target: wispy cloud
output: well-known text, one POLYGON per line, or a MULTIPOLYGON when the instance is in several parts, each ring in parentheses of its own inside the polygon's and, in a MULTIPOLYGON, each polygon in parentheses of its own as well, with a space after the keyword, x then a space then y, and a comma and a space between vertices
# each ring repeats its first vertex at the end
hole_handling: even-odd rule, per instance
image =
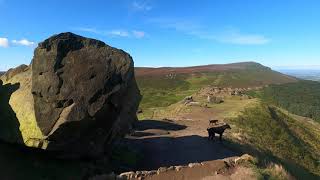
POLYGON ((130 36, 128 31, 124 30, 111 30, 113 31, 109 31, 106 33, 112 36, 125 37, 129 37, 130 36))
POLYGON ((0 47, 6 47, 4 48, 9 47, 9 40, 6 38, 0 38, 0 47))
POLYGON ((141 38, 145 37, 145 32, 141 31, 139 31, 133 30, 132 32, 133 36, 137 38, 141 38))
POLYGON ((98 31, 98 30, 94 28, 89 28, 82 27, 78 28, 73 28, 78 31, 88 32, 98 34, 100 34, 104 32, 98 31))
POLYGON ((12 40, 12 43, 16 45, 28 46, 32 46, 36 44, 35 43, 26 39, 22 39, 20 40, 12 40))
POLYGON ((137 11, 149 11, 153 8, 152 7, 149 3, 149 2, 145 0, 143 1, 133 1, 131 5, 132 10, 137 11))
POLYGON ((95 28, 85 28, 81 27, 83 28, 75 28, 76 32, 77 31, 87 32, 104 36, 114 37, 131 38, 144 38, 146 34, 144 31, 134 30, 130 31, 130 30, 117 29, 111 30, 99 30, 95 28))
POLYGON ((150 18, 146 20, 149 23, 154 24, 162 28, 174 29, 188 34, 192 34, 196 33, 202 29, 204 28, 199 24, 191 20, 186 20, 170 18, 150 18))
POLYGON ((261 45, 269 43, 271 40, 268 38, 262 35, 256 34, 244 34, 237 31, 228 31, 230 32, 225 32, 219 35, 215 36, 212 37, 212 38, 224 43, 236 44, 243 45, 261 45))
POLYGON ((242 33, 238 30, 234 28, 230 28, 218 31, 216 30, 211 30, 207 27, 189 20, 183 20, 168 18, 154 18, 152 19, 148 19, 147 22, 154 24, 162 28, 173 29, 177 31, 185 34, 194 36, 201 39, 211 40, 223 43, 243 45, 261 45, 269 43, 271 40, 263 35, 257 34, 246 33, 242 33))

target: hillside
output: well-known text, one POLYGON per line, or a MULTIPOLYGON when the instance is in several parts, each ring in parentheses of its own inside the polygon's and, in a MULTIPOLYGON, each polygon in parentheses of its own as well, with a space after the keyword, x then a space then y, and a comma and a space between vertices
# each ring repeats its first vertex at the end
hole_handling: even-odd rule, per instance
MULTIPOLYGON (((248 99, 243 96, 234 96, 224 95, 224 102, 219 104, 206 102, 205 94, 197 92, 192 95, 194 102, 199 102, 200 105, 185 105, 184 100, 166 107, 161 107, 146 109, 140 114, 141 123, 156 124, 148 129, 139 132, 143 139, 137 146, 141 148, 145 146, 149 152, 157 152, 160 160, 162 154, 169 154, 172 159, 168 159, 164 162, 160 161, 157 164, 164 167, 166 162, 172 162, 173 166, 175 161, 180 155, 190 153, 181 158, 181 164, 215 159, 215 156, 225 157, 219 153, 233 152, 241 154, 250 154, 255 156, 258 160, 255 169, 266 179, 270 179, 279 169, 269 169, 274 164, 298 179, 317 179, 319 176, 319 148, 320 124, 313 120, 291 114, 286 111, 266 102, 262 99, 256 98, 248 99), (208 120, 214 118, 229 123, 232 129, 226 132, 227 141, 221 147, 219 143, 211 144, 205 139, 193 137, 194 136, 207 137, 208 120), (173 123, 179 125, 175 128, 164 128, 160 122, 164 124, 163 120, 169 120, 168 123, 173 123), (173 142, 158 137, 174 137, 173 142), (149 137, 156 142, 144 140, 149 137), (212 154, 206 158, 209 149, 212 154), (164 148, 159 148, 159 144, 164 148)), ((152 153, 145 158, 145 162, 151 163, 150 158, 153 154, 152 153)), ((277 179, 289 179, 287 178, 274 178, 277 179)))
POLYGON ((256 92, 249 93, 253 96, 260 98, 264 101, 275 105, 283 108, 287 110, 292 113, 302 116, 311 118, 320 122, 320 83, 313 81, 301 81, 294 83, 290 83, 278 85, 272 85, 261 90, 256 92))
POLYGON ((320 134, 319 130, 320 124, 310 119, 307 121, 302 117, 291 114, 281 109, 263 103, 255 107, 248 108, 244 111, 237 118, 233 118, 227 121, 231 124, 234 125, 233 132, 230 137, 234 143, 231 143, 231 147, 242 150, 248 153, 254 154, 263 161, 270 161, 282 164, 285 168, 287 170, 298 179, 314 179, 319 177, 320 167, 318 159, 320 155, 319 150, 319 138, 320 134))
POLYGON ((241 88, 242 87, 260 87, 271 84, 281 84, 291 82, 296 82, 297 78, 282 74, 260 64, 253 62, 241 62, 243 63, 238 63, 218 65, 213 65, 176 68, 167 67, 159 68, 143 68, 139 67, 135 69, 136 80, 137 80, 139 87, 144 98, 141 103, 141 108, 152 107, 163 107, 177 102, 186 96, 192 94, 201 88, 206 86, 233 87, 241 88))

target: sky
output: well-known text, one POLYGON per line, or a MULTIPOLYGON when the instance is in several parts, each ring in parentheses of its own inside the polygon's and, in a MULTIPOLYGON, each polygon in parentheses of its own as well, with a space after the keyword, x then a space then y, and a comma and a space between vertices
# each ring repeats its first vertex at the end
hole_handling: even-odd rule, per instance
POLYGON ((0 70, 5 70, 23 64, 30 64, 33 56, 33 52, 38 43, 55 34, 63 32, 72 32, 84 36, 101 40, 110 45, 124 50, 131 54, 136 66, 150 66, 154 67, 169 66, 187 66, 211 64, 219 64, 246 61, 255 61, 274 68, 291 68, 320 69, 320 22, 320 1, 316 0, 194 0, 81 0, 74 1, 62 0, 47 1, 30 0, 0 0, 0 70))

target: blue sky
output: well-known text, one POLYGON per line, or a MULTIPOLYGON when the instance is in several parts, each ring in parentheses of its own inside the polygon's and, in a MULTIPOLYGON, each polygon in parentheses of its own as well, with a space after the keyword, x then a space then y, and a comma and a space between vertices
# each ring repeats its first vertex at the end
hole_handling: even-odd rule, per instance
POLYGON ((37 44, 53 34, 70 31, 88 37, 99 39, 114 47, 120 48, 130 53, 134 59, 136 66, 183 66, 226 63, 242 61, 256 61, 275 68, 283 67, 320 69, 320 10, 320 1, 314 0, 258 0, 124 0, 85 0, 70 1, 66 0, 43 1, 29 0, 0 0, 0 71, 22 64, 30 64, 33 55, 33 51, 37 44))

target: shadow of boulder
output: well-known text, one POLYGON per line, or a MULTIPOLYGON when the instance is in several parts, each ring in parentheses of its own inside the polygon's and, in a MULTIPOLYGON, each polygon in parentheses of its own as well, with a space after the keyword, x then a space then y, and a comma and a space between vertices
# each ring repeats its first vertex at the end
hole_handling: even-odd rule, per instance
POLYGON ((138 121, 135 125, 135 130, 140 131, 142 131, 150 129, 157 129, 168 130, 175 131, 182 130, 187 128, 188 127, 184 125, 180 125, 169 121, 149 120, 140 120, 142 121, 138 121))
POLYGON ((19 83, 13 84, 7 84, 3 85, 3 83, 0 79, 0 139, 6 142, 13 143, 23 143, 23 139, 20 130, 19 131, 20 124, 18 120, 14 111, 9 103, 10 98, 13 93, 18 89, 19 89, 20 85, 19 83))
POLYGON ((201 162, 215 160, 240 155, 240 154, 225 147, 224 142, 214 141, 208 140, 208 138, 196 135, 190 135, 192 136, 174 137, 154 137, 134 139, 130 138, 124 139, 124 144, 132 150, 142 155, 142 157, 132 169, 137 170, 152 170, 157 169, 160 167, 166 167, 180 165, 187 165, 190 163, 201 162))

